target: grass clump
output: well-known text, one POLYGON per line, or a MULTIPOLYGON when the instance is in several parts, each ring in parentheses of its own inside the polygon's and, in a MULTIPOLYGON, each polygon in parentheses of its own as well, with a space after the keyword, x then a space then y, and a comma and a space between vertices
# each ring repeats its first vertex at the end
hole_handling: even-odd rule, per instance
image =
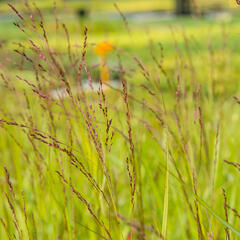
MULTIPOLYGON (((224 239, 236 239, 240 236, 238 202, 240 201, 238 180, 240 167, 237 157, 239 153, 237 134, 239 115, 239 91, 236 83, 226 78, 233 74, 229 62, 232 56, 232 49, 228 48, 227 41, 215 49, 212 44, 208 44, 204 54, 194 57, 191 39, 182 31, 183 42, 180 47, 172 28, 173 43, 175 50, 174 59, 166 59, 164 45, 149 40, 147 63, 132 52, 115 45, 110 70, 115 73, 119 81, 120 87, 102 82, 96 70, 100 65, 92 62, 95 44, 89 42, 88 28, 83 29, 81 46, 73 46, 67 24, 61 23, 56 15, 55 28, 57 33, 66 38, 64 51, 53 48, 48 37, 47 24, 41 11, 35 6, 26 4, 25 14, 20 13, 14 6, 10 6, 20 19, 15 26, 28 37, 28 41, 21 43, 15 43, 15 59, 10 58, 8 51, 0 50, 6 61, 1 63, 1 85, 0 94, 5 103, 0 109, 1 194, 2 203, 0 207, 0 239, 224 239), (56 96, 51 93, 57 89, 64 89, 65 95, 56 96), (97 91, 91 90, 96 81, 99 81, 97 91), (83 87, 88 84, 88 91, 83 87)), ((130 39, 134 39, 134 34, 129 27, 126 18, 122 15, 130 39)))

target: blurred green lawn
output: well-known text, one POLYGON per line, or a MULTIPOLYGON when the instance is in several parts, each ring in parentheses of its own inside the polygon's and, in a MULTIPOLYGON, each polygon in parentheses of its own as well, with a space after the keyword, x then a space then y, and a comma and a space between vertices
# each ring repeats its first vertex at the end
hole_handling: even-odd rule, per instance
MULTIPOLYGON (((146 0, 148 1, 140 0, 118 0, 117 2, 119 6, 123 12, 128 12, 151 11, 170 11, 174 10, 175 0, 146 0)), ((55 0, 57 6, 59 10, 66 11, 66 5, 68 10, 73 11, 80 8, 87 8, 93 11, 99 11, 110 12, 114 11, 113 4, 117 1, 111 0, 71 0, 67 1, 63 0, 55 0)), ((195 2, 196 7, 202 10, 214 10, 233 9, 237 9, 235 1, 231 0, 213 0, 209 1, 205 0, 202 0, 195 2)), ((45 0, 38 0, 34 1, 41 10, 46 11, 52 11, 53 1, 45 0)), ((9 8, 6 4, 7 1, 0 1, 0 12, 9 12, 9 8)), ((18 1, 11 1, 11 3, 15 5, 19 10, 23 9, 23 0, 18 1)))
MULTIPOLYGON (((231 52, 233 58, 232 67, 233 73, 237 67, 237 62, 240 49, 239 41, 240 33, 239 26, 240 16, 238 12, 234 12, 228 16, 221 18, 211 15, 207 15, 204 17, 197 17, 159 18, 147 19, 135 19, 130 16, 126 15, 130 25, 131 37, 129 34, 124 23, 114 7, 108 0, 108 5, 111 5, 111 11, 115 11, 115 14, 105 14, 98 12, 91 14, 89 18, 85 20, 80 20, 74 12, 70 11, 65 13, 60 11, 58 18, 59 24, 58 30, 56 30, 56 23, 53 14, 48 12, 44 14, 49 41, 52 48, 67 54, 66 38, 61 23, 65 23, 69 31, 71 43, 73 46, 81 45, 83 41, 83 30, 84 26, 88 27, 89 56, 90 62, 95 63, 98 61, 92 45, 101 41, 110 40, 117 46, 131 53, 136 54, 146 63, 151 62, 151 55, 148 47, 151 41, 162 44, 164 49, 165 61, 166 68, 170 67, 175 64, 176 45, 181 50, 185 50, 186 40, 184 34, 188 39, 188 43, 196 62, 200 66, 204 63, 201 59, 205 57, 209 54, 209 45, 215 51, 221 50, 224 44, 228 45, 226 50, 231 52)), ((19 42, 24 45, 29 45, 29 40, 29 35, 21 32, 17 27, 13 25, 13 21, 19 21, 15 18, 13 18, 0 22, 0 30, 1 32, 0 41, 4 42, 5 48, 13 50, 18 47, 14 43, 19 42)), ((39 44, 39 37, 32 35, 30 39, 39 44)), ((129 4, 128 0, 122 3, 129 4)))

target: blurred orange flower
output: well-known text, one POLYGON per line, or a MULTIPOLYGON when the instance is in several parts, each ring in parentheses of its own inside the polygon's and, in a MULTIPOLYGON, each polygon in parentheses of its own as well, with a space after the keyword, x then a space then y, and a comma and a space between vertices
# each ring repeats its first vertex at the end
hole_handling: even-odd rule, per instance
POLYGON ((95 50, 98 56, 99 55, 100 57, 104 57, 114 49, 114 47, 112 43, 110 42, 105 41, 103 42, 99 42, 101 43, 97 44, 95 50))

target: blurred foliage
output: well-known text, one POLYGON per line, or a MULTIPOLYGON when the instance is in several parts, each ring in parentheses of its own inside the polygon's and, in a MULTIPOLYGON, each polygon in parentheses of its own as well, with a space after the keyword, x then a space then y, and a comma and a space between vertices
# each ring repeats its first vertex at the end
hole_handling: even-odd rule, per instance
MULTIPOLYGON (((57 6, 60 11, 65 11, 67 6, 68 11, 75 11, 82 8, 88 8, 92 11, 103 11, 110 12, 115 11, 113 4, 117 3, 122 11, 125 12, 153 11, 171 11, 175 9, 175 0, 149 0, 145 1, 143 0, 120 0, 116 1, 112 0, 68 0, 70 1, 64 0, 55 0, 57 6)), ((201 11, 212 10, 220 10, 232 8, 233 9, 237 9, 236 2, 233 0, 213 0, 209 1, 205 0, 200 0, 198 1, 194 0, 193 2, 194 7, 201 11)), ((44 0, 37 0, 33 2, 35 2, 40 9, 47 11, 51 11, 53 6, 54 1, 44 0)), ((20 10, 23 8, 24 1, 18 1, 9 1, 12 3, 20 10)), ((4 3, 0 3, 0 12, 9 12, 9 7, 4 3)), ((31 3, 31 1, 28 2, 31 3)))

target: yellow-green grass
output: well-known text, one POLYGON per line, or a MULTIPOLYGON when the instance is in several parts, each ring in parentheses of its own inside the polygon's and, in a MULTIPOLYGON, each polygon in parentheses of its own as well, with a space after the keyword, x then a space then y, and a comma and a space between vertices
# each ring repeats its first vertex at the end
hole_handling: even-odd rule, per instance
MULTIPOLYGON (((135 148, 136 191, 134 209, 131 202, 131 193, 126 158, 131 158, 131 150, 129 144, 129 128, 126 118, 126 105, 122 91, 110 90, 105 93, 109 119, 113 119, 111 131, 115 131, 111 154, 104 150, 104 158, 111 180, 111 184, 103 171, 93 142, 83 116, 71 98, 64 99, 64 109, 32 92, 31 87, 16 78, 16 74, 27 79, 30 83, 37 84, 31 64, 26 62, 22 71, 13 64, 20 59, 12 52, 16 47, 10 41, 19 41, 27 47, 26 53, 38 63, 38 56, 29 48, 30 44, 27 39, 32 39, 37 45, 41 45, 40 37, 28 32, 27 38, 14 32, 8 43, 1 48, 1 73, 10 77, 8 81, 9 87, 15 86, 16 92, 4 87, 5 83, 1 80, 0 94, 2 101, 0 117, 10 123, 15 121, 27 125, 30 129, 12 125, 1 122, 0 135, 1 195, 0 216, 3 221, 0 230, 0 239, 13 239, 15 234, 17 239, 44 239, 110 239, 103 227, 95 221, 89 210, 69 185, 56 172, 63 174, 65 179, 87 200, 99 220, 104 222, 113 239, 126 239, 133 231, 133 239, 138 239, 140 232, 129 225, 139 224, 145 232, 147 239, 160 239, 160 232, 169 239, 200 239, 199 225, 205 240, 211 233, 215 239, 225 239, 225 228, 229 227, 231 239, 238 239, 240 219, 234 216, 234 212, 228 209, 230 227, 226 222, 222 189, 226 190, 228 205, 237 210, 240 199, 238 182, 240 175, 238 170, 224 161, 238 162, 239 152, 239 121, 240 107, 232 97, 240 94, 238 81, 239 73, 238 64, 239 60, 237 44, 239 39, 237 18, 227 24, 186 18, 166 23, 152 23, 148 32, 136 24, 130 24, 131 37, 121 23, 117 22, 112 25, 120 31, 111 30, 107 37, 102 35, 98 25, 93 22, 89 25, 88 45, 86 58, 88 65, 96 64, 98 60, 94 54, 92 43, 107 39, 113 40, 116 46, 126 50, 130 56, 120 53, 124 70, 130 74, 126 76, 129 94, 128 102, 131 116, 132 137, 135 148), (66 145, 60 145, 73 152, 91 174, 104 192, 109 203, 108 205, 99 191, 95 190, 83 174, 70 163, 70 158, 66 153, 40 142, 36 137, 36 126, 45 137, 49 134, 66 145), (149 81, 143 76, 142 71, 132 56, 139 56, 150 75, 149 81), (151 56, 150 39, 155 43, 153 52, 165 71, 168 77, 156 66, 151 56), (164 50, 162 59, 158 42, 162 43, 164 50), (10 181, 6 176, 3 166, 9 171, 10 181), (193 206, 194 215, 189 209, 187 201, 193 206), (6 54, 10 56, 11 62, 4 61, 6 54), (9 198, 14 210, 8 202, 5 193, 9 198), (197 94, 199 83, 202 89, 197 94), (122 216, 116 218, 116 211, 122 216), (168 86, 167 77, 172 86, 168 86), (20 230, 19 236, 16 224, 20 230), (197 184, 193 184, 196 177, 197 184), (13 191, 9 185, 11 181, 13 191)), ((61 27, 56 34, 54 20, 45 24, 50 46, 56 51, 64 54, 60 59, 72 88, 76 86, 76 73, 69 70, 67 51, 67 40, 61 27)), ((106 138, 106 119, 99 108, 99 96, 95 93, 87 94, 88 107, 92 105, 96 112, 97 134, 104 145, 106 138)), ((45 80, 41 79, 46 95, 53 86, 64 85, 60 78, 51 70, 51 64, 44 64, 48 70, 45 80)), ((68 26, 71 42, 83 45, 84 36, 78 24, 70 22, 68 26)), ((109 57, 109 65, 116 70, 118 59, 116 49, 109 57)), ((75 99, 86 115, 84 101, 79 101, 74 94, 75 99)), ((72 45, 73 54, 80 57, 82 48, 77 53, 72 45)), ((49 54, 45 47, 45 52, 50 62, 49 54)), ((50 144, 53 139, 46 138, 50 144)), ((130 163, 130 173, 133 174, 130 163)))
MULTIPOLYGON (((127 1, 123 0, 116 2, 123 12, 129 12, 152 11, 168 11, 173 9, 174 3, 173 1, 163 0, 157 1, 159 0, 148 0, 148 2, 142 0, 138 1, 134 0, 127 1)), ((62 12, 67 9, 71 11, 75 11, 75 10, 83 8, 88 9, 95 12, 101 11, 108 12, 113 12, 115 9, 114 5, 115 1, 103 0, 80 1, 69 1, 67 4, 61 0, 56 1, 57 9, 62 12)), ((44 11, 53 11, 53 6, 54 6, 53 2, 39 0, 35 2, 40 9, 44 11)), ((0 3, 0 12, 9 12, 9 8, 6 4, 6 2, 2 2, 4 3, 0 3)), ((17 9, 21 10, 25 8, 21 2, 17 2, 13 4, 17 9)))
MULTIPOLYGON (((131 12, 156 11, 173 11, 175 8, 175 0, 148 0, 147 2, 142 0, 118 0, 117 2, 112 0, 95 0, 83 1, 85 0, 79 1, 70 1, 66 3, 64 0, 57 0, 55 1, 58 11, 63 12, 68 11, 73 12, 81 8, 88 9, 94 12, 104 11, 105 12, 114 12, 115 10, 114 3, 117 3, 121 10, 126 13, 131 12)), ((214 0, 210 1, 204 0, 199 1, 195 1, 193 7, 196 9, 206 11, 211 10, 215 10, 232 9, 237 10, 238 6, 234 0, 230 0, 226 1, 222 0, 214 0)), ((34 1, 41 10, 53 12, 54 2, 46 0, 38 0, 34 1)), ((3 2, 0 2, 0 12, 5 13, 9 12, 9 8, 4 0, 3 2)), ((17 0, 14 4, 19 11, 24 9, 23 3, 17 0)), ((33 2, 29 1, 30 5, 33 2)))

